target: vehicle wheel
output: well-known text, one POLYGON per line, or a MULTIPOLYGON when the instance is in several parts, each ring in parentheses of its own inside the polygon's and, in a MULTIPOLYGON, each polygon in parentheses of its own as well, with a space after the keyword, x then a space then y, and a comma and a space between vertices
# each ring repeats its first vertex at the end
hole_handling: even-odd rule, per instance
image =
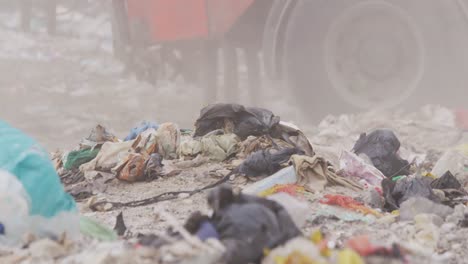
POLYGON ((361 110, 394 107, 403 103, 410 105, 417 103, 444 103, 459 104, 463 101, 456 94, 464 91, 468 81, 466 71, 468 64, 468 26, 464 10, 468 10, 461 1, 417 0, 412 1, 400 0, 391 1, 377 0, 337 0, 333 1, 307 0, 299 0, 289 20, 286 32, 284 60, 288 85, 293 88, 297 101, 310 117, 321 118, 325 115, 361 110))

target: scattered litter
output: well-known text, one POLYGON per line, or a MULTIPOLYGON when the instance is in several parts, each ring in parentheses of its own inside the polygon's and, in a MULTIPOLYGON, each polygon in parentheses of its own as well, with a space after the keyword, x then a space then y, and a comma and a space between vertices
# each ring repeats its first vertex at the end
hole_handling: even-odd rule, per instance
POLYGON ((113 229, 117 234, 119 236, 123 236, 127 230, 127 228, 125 224, 123 216, 123 212, 120 212, 117 216, 115 225, 113 229))
POLYGON ((399 259, 404 262, 405 260, 403 253, 403 249, 397 244, 393 244, 392 247, 388 247, 378 246, 373 245, 367 235, 360 235, 362 236, 357 236, 350 239, 346 242, 346 246, 354 251, 358 254, 363 257, 375 256, 379 256, 387 258, 399 259))
POLYGON ((309 264, 322 264, 327 263, 326 259, 322 257, 319 248, 309 240, 303 237, 299 237, 293 239, 289 241, 285 245, 276 248, 270 252, 268 254, 261 263, 264 264, 286 264, 290 263, 309 264))
POLYGON ((276 202, 285 208, 289 215, 290 215, 296 226, 302 228, 306 222, 308 213, 309 213, 310 209, 307 202, 298 199, 285 192, 279 192, 267 196, 267 198, 276 202))
POLYGON ((323 205, 323 206, 317 208, 313 215, 307 220, 310 222, 319 225, 326 224, 328 220, 339 220, 347 222, 363 222, 368 224, 372 224, 376 221, 376 217, 371 214, 365 215, 361 213, 355 212, 348 209, 334 206, 323 205))
POLYGON ((262 197, 266 197, 277 193, 286 193, 294 197, 298 197, 307 193, 307 192, 304 187, 296 184, 277 184, 270 188, 259 193, 258 196, 262 197))
POLYGON ((403 202, 400 206, 400 220, 406 221, 413 220, 416 215, 421 214, 432 214, 437 215, 443 218, 447 217, 449 215, 453 213, 453 209, 447 206, 440 204, 438 204, 424 197, 413 197, 403 202))
POLYGON ((82 146, 80 147, 88 147, 93 148, 97 146, 97 145, 101 145, 105 143, 106 142, 117 142, 118 140, 116 136, 109 132, 106 128, 101 125, 97 125, 96 127, 92 129, 89 136, 81 141, 80 145, 82 146))
POLYGON ((376 186, 380 186, 382 180, 386 178, 381 172, 372 165, 365 162, 364 160, 353 153, 347 151, 343 151, 340 158, 340 170, 338 174, 344 177, 359 180, 359 181, 363 180, 367 186, 364 187, 376 186))
POLYGON ((468 157, 464 155, 457 150, 449 150, 444 153, 436 163, 432 169, 431 174, 441 177, 445 172, 450 171, 461 183, 465 184, 468 180, 466 168, 468 168, 468 157))
POLYGON ((355 211, 361 213, 365 215, 370 214, 380 218, 381 214, 380 213, 370 208, 366 207, 366 206, 350 197, 342 195, 338 195, 326 194, 324 197, 324 199, 320 200, 321 203, 331 205, 335 205, 355 211))
MULTIPOLYGON (((28 189, 14 193, 22 183, 12 174, 9 179, 15 179, 17 184, 9 183, 1 207, 6 213, 0 219, 0 239, 9 237, 14 228, 28 230, 31 223, 37 235, 53 241, 33 246, 38 240, 30 238, 12 255, 33 261, 41 257, 68 262, 90 262, 183 263, 295 263, 314 264, 337 263, 342 264, 391 262, 400 263, 425 263, 434 259, 449 259, 460 256, 467 224, 466 165, 463 144, 456 143, 455 156, 438 157, 444 150, 435 142, 414 141, 408 126, 414 125, 410 119, 388 125, 388 119, 359 127, 353 125, 362 121, 350 116, 328 120, 311 133, 311 142, 297 126, 283 122, 269 110, 230 104, 216 104, 203 109, 194 130, 180 130, 175 123, 158 124, 145 122, 131 130, 125 141, 119 140, 100 125, 71 152, 56 151, 53 156, 53 163, 67 192, 75 198, 82 213, 97 220, 71 213, 77 218, 39 219, 31 216, 28 189), (72 252, 61 235, 72 222, 81 231, 82 237, 69 236, 75 244, 72 252), (379 127, 389 127, 393 130, 376 130, 354 142, 359 131, 370 130, 379 127), (317 228, 307 239, 302 232, 317 228), (109 248, 101 252, 96 248, 107 244, 109 248), (57 255, 46 253, 57 246, 57 255), (31 219, 27 221, 14 221, 23 217, 31 219), (203 207, 207 195, 209 207, 203 207), (403 143, 395 136, 398 131, 403 143), (255 182, 261 175, 266 177, 255 182), (155 214, 147 214, 154 209, 155 214)), ((436 115, 437 122, 445 125, 443 115, 436 115)), ((23 232, 18 232, 15 239, 21 241, 23 232)))
POLYGON ((320 157, 316 156, 311 157, 307 156, 293 155, 291 159, 296 171, 297 178, 297 184, 304 186, 308 191, 315 192, 323 190, 327 186, 339 185, 344 186, 356 191, 363 189, 360 185, 349 179, 344 178, 336 174, 330 167, 327 161, 320 157))
POLYGON ((208 202, 213 210, 213 221, 222 241, 226 248, 226 252, 224 258, 227 263, 242 263, 257 262, 261 260, 264 248, 273 248, 282 244, 288 240, 301 234, 301 233, 283 207, 274 201, 261 198, 240 193, 234 194, 232 188, 228 186, 220 186, 212 191, 208 198, 208 202))
POLYGON ((372 132, 368 135, 366 133, 362 133, 353 148, 353 152, 357 154, 357 155, 364 154, 369 157, 374 166, 382 172, 385 176, 390 177, 401 175, 409 175, 409 163, 398 155, 398 153, 400 146, 400 142, 392 130, 379 129, 372 132))
POLYGON ((137 154, 131 153, 123 163, 114 169, 116 173, 118 179, 129 182, 133 182, 145 180, 145 173, 146 157, 141 154, 137 154))
POLYGON ((143 121, 137 126, 131 129, 129 133, 125 138, 124 141, 128 141, 136 139, 138 135, 139 135, 149 129, 152 128, 156 130, 159 128, 158 124, 153 122, 143 121))
POLYGON ((92 160, 97 156, 100 150, 99 148, 94 148, 96 149, 84 149, 70 152, 67 156, 66 162, 64 163, 63 167, 68 170, 75 169, 79 168, 79 166, 92 160))
POLYGON ((450 171, 448 171, 442 175, 442 177, 436 179, 431 183, 431 187, 434 189, 458 189, 462 188, 462 186, 460 182, 456 179, 450 171))
POLYGON ((281 169, 282 164, 288 162, 291 156, 296 154, 300 154, 299 150, 295 148, 287 148, 273 153, 269 150, 262 150, 255 152, 247 157, 243 163, 239 166, 239 172, 249 177, 255 177, 260 176, 271 175, 275 173, 281 169))
POLYGON ((291 184, 295 184, 297 180, 295 170, 293 166, 289 166, 266 178, 256 182, 249 186, 243 189, 244 193, 255 195, 259 195, 263 193, 277 185, 291 184))
POLYGON ((156 132, 157 148, 156 152, 160 154, 164 159, 176 159, 178 156, 178 148, 180 144, 181 133, 178 126, 173 123, 164 123, 159 126, 156 132))
POLYGON ((102 145, 101 149, 96 158, 87 163, 80 166, 80 172, 93 171, 97 171, 110 172, 112 168, 114 168, 120 162, 126 159, 126 158, 131 152, 133 141, 127 142, 107 142, 102 145))
POLYGON ((117 239, 117 234, 112 230, 87 217, 81 217, 79 223, 80 230, 83 235, 91 237, 97 239, 101 241, 113 241, 117 239))
POLYGON ((162 162, 163 159, 161 155, 157 153, 152 153, 146 161, 144 167, 145 167, 144 172, 144 179, 149 180, 153 180, 163 175, 163 166, 164 166, 162 162))
POLYGON ((389 211, 397 210, 403 202, 413 197, 422 197, 427 198, 431 200, 439 202, 439 198, 435 195, 430 185, 430 181, 421 177, 414 177, 410 176, 410 177, 401 178, 395 182, 390 179, 385 179, 382 183, 383 194, 385 199, 385 203, 384 207, 389 211))
POLYGON ((195 124, 196 129, 194 135, 196 137, 203 136, 214 130, 223 129, 225 133, 234 133, 242 139, 245 139, 249 136, 261 136, 267 134, 279 123, 280 119, 270 111, 262 108, 246 107, 236 104, 214 104, 206 107, 201 110, 200 115, 195 124))

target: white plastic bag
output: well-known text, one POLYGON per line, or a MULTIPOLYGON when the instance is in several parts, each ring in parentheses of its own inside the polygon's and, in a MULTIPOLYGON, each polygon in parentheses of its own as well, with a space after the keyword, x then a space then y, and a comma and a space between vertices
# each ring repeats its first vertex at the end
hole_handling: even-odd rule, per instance
POLYGON ((30 206, 30 198, 20 181, 15 176, 4 170, 0 170, 0 224, 3 225, 4 234, 0 234, 0 244, 11 245, 15 245, 19 243, 26 233, 34 234, 39 237, 52 236, 59 237, 62 233, 66 233, 68 237, 73 238, 79 236, 79 216, 77 212, 73 211, 59 213, 53 217, 47 218, 39 215, 29 216, 30 206))

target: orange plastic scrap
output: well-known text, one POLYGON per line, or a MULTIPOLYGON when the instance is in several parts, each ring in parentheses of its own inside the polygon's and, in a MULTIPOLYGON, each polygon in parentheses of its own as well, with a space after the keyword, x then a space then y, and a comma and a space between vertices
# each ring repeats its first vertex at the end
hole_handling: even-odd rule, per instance
POLYGON ((404 254, 406 254, 405 250, 398 245, 393 243, 392 247, 385 247, 373 245, 371 243, 368 236, 364 235, 360 235, 362 236, 357 236, 350 239, 346 243, 346 247, 351 249, 360 255, 360 256, 365 257, 375 255, 383 256, 402 260, 402 263, 408 263, 406 258, 405 258, 404 254))
POLYGON ((372 209, 367 207, 361 203, 355 200, 351 197, 337 194, 326 194, 324 197, 325 199, 320 200, 320 203, 331 205, 336 205, 345 208, 350 209, 363 214, 368 215, 366 214, 371 214, 377 217, 379 217, 382 215, 380 213, 372 209))
POLYGON ((346 246, 351 249, 352 249, 362 256, 366 256, 370 255, 374 252, 376 248, 372 245, 367 235, 360 235, 362 236, 357 236, 350 239, 346 242, 346 246))
POLYGON ((294 184, 278 184, 260 193, 260 197, 265 197, 273 194, 282 192, 290 195, 296 197, 300 194, 304 194, 306 192, 304 187, 294 184))

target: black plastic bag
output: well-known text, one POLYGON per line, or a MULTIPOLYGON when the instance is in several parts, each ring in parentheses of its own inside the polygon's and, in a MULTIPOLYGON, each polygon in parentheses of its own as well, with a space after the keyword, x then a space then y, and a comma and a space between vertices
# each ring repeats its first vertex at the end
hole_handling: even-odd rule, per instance
POLYGON ((162 176, 163 172, 163 166, 164 166, 162 162, 163 158, 160 154, 156 153, 152 153, 145 162, 145 166, 144 173, 145 179, 148 181, 156 179, 161 176, 162 176))
POLYGON ((462 188, 462 185, 450 171, 447 171, 443 176, 432 181, 431 186, 434 189, 458 189, 462 188))
POLYGON ((366 133, 362 133, 353 148, 353 152, 357 154, 364 154, 368 156, 375 167, 381 171, 385 176, 390 177, 402 175, 409 175, 409 163, 398 155, 398 151, 400 147, 400 143, 393 131, 386 129, 379 129, 372 132, 367 136, 366 133))
POLYGON ((253 153, 249 155, 246 159, 239 167, 239 172, 247 176, 255 177, 265 175, 271 175, 275 173, 281 169, 281 165, 289 160, 292 155, 297 154, 304 154, 303 151, 296 148, 286 148, 288 149, 283 149, 275 153, 271 153, 271 150, 260 150, 253 153))
POLYGON ((273 127, 279 124, 280 118, 276 116, 270 111, 265 109, 252 107, 247 107, 237 104, 218 104, 210 105, 202 109, 200 115, 195 124, 196 129, 194 135, 196 137, 203 136, 212 131, 219 129, 230 130, 242 139, 244 139, 251 135, 258 136, 269 134, 273 127), (228 126, 233 126, 232 128, 228 126))
POLYGON ((224 259, 228 264, 241 263, 257 263, 263 258, 263 252, 265 248, 274 248, 297 236, 301 235, 301 231, 297 227, 285 209, 276 202, 255 196, 246 195, 241 193, 235 194, 230 186, 223 185, 215 189, 209 194, 208 201, 214 212, 212 220, 220 236, 222 242, 226 248, 224 259))
POLYGON ((412 197, 422 197, 426 198, 435 202, 440 202, 436 195, 433 192, 429 182, 421 177, 406 177, 402 178, 395 182, 389 178, 382 180, 382 185, 383 193, 385 200, 384 208, 389 211, 397 210, 403 202, 407 200, 412 197))

